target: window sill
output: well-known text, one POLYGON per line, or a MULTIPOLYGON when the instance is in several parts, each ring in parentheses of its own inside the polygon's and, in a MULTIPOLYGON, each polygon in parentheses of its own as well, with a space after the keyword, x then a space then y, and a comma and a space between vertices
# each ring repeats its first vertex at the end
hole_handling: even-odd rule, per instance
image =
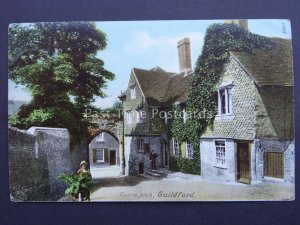
POLYGON ((266 176, 264 176, 263 179, 265 181, 282 182, 286 181, 283 179, 285 178, 278 178, 266 176))
POLYGON ((219 114, 215 116, 216 120, 230 120, 234 119, 234 114, 219 114))
POLYGON ((218 168, 227 170, 227 167, 224 165, 214 165, 215 168, 218 168))

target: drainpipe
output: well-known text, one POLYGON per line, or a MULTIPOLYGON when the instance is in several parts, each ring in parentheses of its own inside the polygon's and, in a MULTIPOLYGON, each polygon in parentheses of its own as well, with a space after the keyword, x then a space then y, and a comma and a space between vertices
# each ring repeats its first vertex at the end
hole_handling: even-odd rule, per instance
MULTIPOLYGON (((124 108, 124 103, 123 99, 120 99, 122 103, 122 110, 123 114, 122 125, 122 175, 125 175, 126 174, 125 169, 126 165, 125 156, 125 126, 124 128, 125 124, 124 108)), ((123 94, 121 90, 121 95, 123 94)))

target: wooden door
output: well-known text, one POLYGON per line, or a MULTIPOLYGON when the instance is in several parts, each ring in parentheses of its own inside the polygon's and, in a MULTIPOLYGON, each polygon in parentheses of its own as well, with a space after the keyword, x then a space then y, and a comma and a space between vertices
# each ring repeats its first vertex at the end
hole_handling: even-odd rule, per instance
POLYGON ((247 143, 238 143, 237 146, 237 179, 239 182, 249 184, 251 181, 251 157, 250 153, 249 144, 247 143))
POLYGON ((116 165, 116 150, 112 150, 111 152, 110 150, 110 165, 116 165))
POLYGON ((264 155, 264 176, 272 177, 277 178, 284 178, 284 172, 283 157, 283 153, 279 152, 265 152, 264 155))

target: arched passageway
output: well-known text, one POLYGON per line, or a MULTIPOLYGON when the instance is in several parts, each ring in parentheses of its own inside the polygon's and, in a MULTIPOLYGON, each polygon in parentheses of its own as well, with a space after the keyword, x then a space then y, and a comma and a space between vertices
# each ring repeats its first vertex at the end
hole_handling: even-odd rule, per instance
POLYGON ((116 177, 121 175, 121 169, 120 162, 121 154, 119 141, 117 137, 112 133, 108 131, 101 130, 94 136, 89 144, 89 161, 91 173, 93 178, 112 177, 116 177))

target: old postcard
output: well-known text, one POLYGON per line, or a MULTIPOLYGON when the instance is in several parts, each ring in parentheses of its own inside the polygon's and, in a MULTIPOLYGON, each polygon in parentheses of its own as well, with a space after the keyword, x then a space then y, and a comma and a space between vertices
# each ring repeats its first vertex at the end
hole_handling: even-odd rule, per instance
POLYGON ((289 20, 278 19, 262 20, 233 19, 228 20, 140 21, 98 22, 71 22, 10 24, 9 29, 9 91, 8 95, 9 123, 9 162, 10 196, 12 201, 21 202, 28 201, 91 202, 114 201, 285 201, 295 199, 295 177, 294 116, 293 89, 294 85, 291 28, 289 20))

